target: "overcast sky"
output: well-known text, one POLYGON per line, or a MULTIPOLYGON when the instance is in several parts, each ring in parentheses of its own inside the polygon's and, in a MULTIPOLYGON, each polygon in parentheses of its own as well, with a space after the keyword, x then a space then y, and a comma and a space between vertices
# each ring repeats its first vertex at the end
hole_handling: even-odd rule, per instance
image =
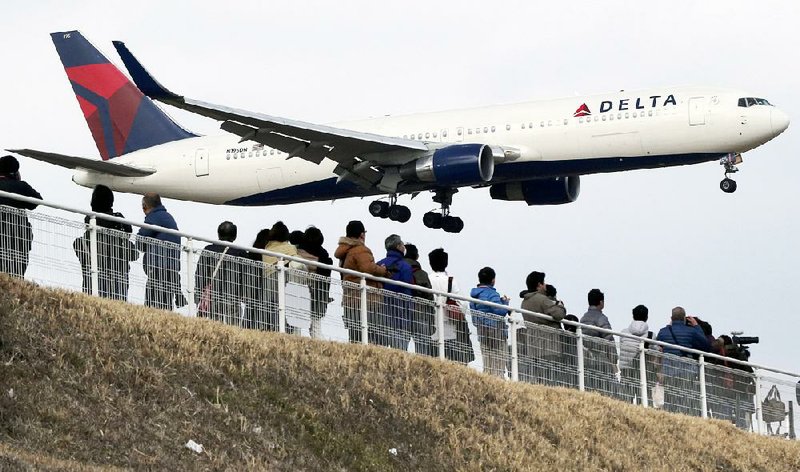
MULTIPOLYGON (((286 117, 321 123, 372 116, 429 111, 641 88, 690 84, 739 88, 766 98, 793 117, 800 104, 797 90, 800 2, 791 1, 729 1, 720 2, 671 1, 541 2, 402 2, 389 7, 381 2, 114 2, 14 2, 2 7, 0 148, 23 147, 100 158, 49 37, 50 32, 79 29, 115 63, 121 64, 110 42, 122 39, 164 85, 191 98, 286 117)), ((795 335, 799 266, 798 241, 798 123, 793 123, 781 137, 744 155, 736 194, 723 194, 717 186, 724 173, 718 163, 582 177, 581 199, 571 205, 532 208, 520 202, 491 201, 487 189, 458 192, 452 210, 465 220, 466 229, 459 236, 427 229, 421 224, 422 213, 436 207, 425 193, 409 204, 414 216, 406 225, 372 218, 366 211, 369 198, 246 209, 167 200, 166 204, 184 231, 212 236, 219 222, 227 218, 239 224, 240 243, 250 244, 257 231, 280 219, 296 230, 314 224, 322 229, 331 252, 348 219, 362 219, 369 230, 367 243, 381 258, 384 236, 394 232, 419 246, 422 254, 441 246, 450 252, 451 271, 465 288, 475 285, 477 271, 486 264, 496 268, 498 289, 520 305, 518 295, 530 270, 544 270, 570 312, 580 316, 586 309, 586 292, 596 286, 606 293, 606 311, 615 329, 627 327, 633 306, 642 303, 650 307, 650 326, 655 332, 667 323, 671 307, 679 305, 712 323, 716 334, 737 330, 762 337, 751 360, 794 371, 800 347, 795 335)), ((22 176, 48 199, 88 207, 90 191, 72 183, 70 171, 22 158, 22 176)), ((188 129, 205 134, 221 133, 216 122, 173 109, 166 111, 188 129)), ((142 218, 138 196, 118 195, 116 209, 131 218, 142 218)))

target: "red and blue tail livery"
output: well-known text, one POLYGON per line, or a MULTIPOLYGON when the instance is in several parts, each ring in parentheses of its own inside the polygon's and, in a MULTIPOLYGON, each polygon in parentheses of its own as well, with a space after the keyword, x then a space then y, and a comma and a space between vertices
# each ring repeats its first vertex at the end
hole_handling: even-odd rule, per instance
POLYGON ((133 151, 196 136, 182 128, 173 121, 135 86, 125 75, 77 31, 51 33, 52 38, 102 159, 107 160, 133 151))

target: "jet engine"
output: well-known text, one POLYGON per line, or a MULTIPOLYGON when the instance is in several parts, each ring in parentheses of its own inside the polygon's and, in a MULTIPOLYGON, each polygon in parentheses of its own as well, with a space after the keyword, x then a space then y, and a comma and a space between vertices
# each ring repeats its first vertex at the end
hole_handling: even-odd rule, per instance
POLYGON ((479 144, 461 144, 449 146, 435 150, 432 154, 403 165, 400 170, 400 174, 403 179, 408 181, 431 182, 444 186, 463 186, 479 184, 490 181, 493 175, 495 160, 500 161, 505 157, 502 148, 479 144))
POLYGON ((511 201, 524 201, 529 205, 554 205, 574 202, 578 198, 580 191, 580 176, 566 176, 544 179, 538 179, 519 182, 504 183, 492 185, 490 189, 490 194, 493 199, 511 201))

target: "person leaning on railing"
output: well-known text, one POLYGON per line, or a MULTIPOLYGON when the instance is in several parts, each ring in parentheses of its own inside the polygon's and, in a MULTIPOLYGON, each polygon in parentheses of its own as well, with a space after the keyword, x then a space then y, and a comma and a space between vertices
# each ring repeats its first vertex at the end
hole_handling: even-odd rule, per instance
MULTIPOLYGON (((389 271, 386 267, 376 264, 371 250, 365 245, 366 231, 362 221, 354 220, 348 223, 345 236, 339 239, 339 244, 334 255, 340 262, 340 267, 380 277, 386 277, 389 271)), ((361 304, 360 285, 361 277, 354 275, 343 275, 343 282, 350 282, 343 285, 343 320, 349 334, 350 343, 362 343, 361 318, 361 304)), ((380 293, 376 290, 369 290, 368 295, 368 315, 370 319, 375 319, 381 300, 380 293)), ((382 282, 366 279, 367 286, 376 289, 382 288, 382 282)))
MULTIPOLYGON (((614 377, 617 371, 617 352, 613 334, 605 333, 589 328, 584 328, 583 333, 585 337, 585 347, 586 385, 587 389, 596 390, 609 394, 615 394, 616 384, 614 377)), ((581 319, 581 323, 609 330, 612 329, 609 319, 603 312, 605 302, 603 292, 596 288, 590 290, 587 295, 588 309, 581 319)))
MULTIPOLYGON (((276 331, 278 326, 269 326, 266 314, 266 292, 265 269, 262 259, 262 254, 251 250, 246 256, 250 262, 243 264, 242 282, 243 286, 243 300, 245 304, 243 327, 251 329, 269 330, 276 331)), ((269 238, 269 228, 264 228, 259 231, 253 243, 252 248, 264 250, 269 238)))
MULTIPOLYGON (((463 364, 468 364, 474 360, 474 351, 470 338, 469 325, 464 314, 469 308, 467 303, 438 295, 433 298, 443 308, 442 331, 436 330, 431 336, 434 343, 442 337, 444 341, 444 355, 446 359, 463 364)), ((457 280, 446 271, 449 263, 449 254, 442 248, 437 248, 429 253, 429 262, 432 272, 429 276, 432 289, 440 292, 460 295, 460 289, 457 280)))
MULTIPOLYGON (((33 233, 26 213, 22 211, 0 211, 0 271, 19 278, 24 277, 29 261, 29 253, 32 247, 33 233)), ((22 180, 19 171, 19 164, 16 158, 10 155, 0 157, 0 190, 32 198, 41 199, 41 195, 26 182, 22 180)), ((4 205, 21 210, 32 210, 39 205, 8 198, 0 197, 0 206, 4 205)))
MULTIPOLYGON (((180 248, 181 238, 177 235, 143 227, 138 231, 137 248, 144 252, 144 270, 148 277, 145 292, 145 305, 151 307, 167 310, 173 310, 173 301, 177 307, 186 306, 187 302, 181 291, 180 270, 180 248)), ((179 230, 175 220, 162 204, 160 196, 155 193, 146 193, 142 199, 142 208, 145 215, 144 223, 169 229, 179 230)))
POLYGON ((522 309, 551 316, 553 320, 537 317, 532 315, 522 314, 526 324, 524 328, 517 331, 518 353, 520 360, 519 377, 521 381, 543 383, 554 383, 556 370, 554 365, 562 359, 561 341, 559 332, 538 328, 545 325, 553 330, 561 329, 560 321, 567 314, 563 304, 546 296, 545 272, 532 271, 526 278, 526 290, 519 294, 523 299, 521 306, 522 309))
MULTIPOLYGON (((139 258, 139 252, 129 238, 133 230, 130 224, 113 221, 98 216, 95 220, 98 228, 96 232, 98 285, 98 296, 119 300, 127 301, 129 281, 130 262, 139 258)), ((73 241, 73 247, 81 265, 83 278, 82 288, 84 293, 92 294, 91 279, 91 230, 87 227, 86 232, 73 241)), ((114 195, 110 188, 104 185, 97 185, 93 191, 90 205, 93 212, 105 214, 124 219, 124 214, 113 211, 114 195)), ((84 220, 87 225, 91 222, 91 217, 87 215, 84 220)))
MULTIPOLYGON (((262 260, 265 265, 264 277, 267 285, 266 302, 266 312, 268 329, 278 330, 279 315, 278 296, 278 273, 277 264, 281 263, 295 271, 306 271, 306 265, 296 261, 281 261, 277 256, 263 255, 262 260)), ((289 242, 290 232, 288 228, 282 221, 278 221, 270 228, 269 239, 264 249, 271 252, 295 257, 299 257, 297 247, 289 242)), ((287 325, 287 332, 294 332, 295 328, 287 325)), ((284 282, 289 281, 288 276, 284 282)))
MULTIPOLYGON (((217 244, 209 244, 204 249, 198 261, 195 273, 195 299, 198 316, 209 318, 229 324, 241 324, 242 278, 245 272, 243 264, 248 254, 243 250, 217 244)), ((237 237, 237 226, 229 221, 224 221, 218 226, 217 233, 219 241, 234 242, 237 237)))
MULTIPOLYGON (((433 305, 412 300, 410 307, 412 318, 411 332, 414 342, 416 353, 432 357, 438 357, 438 350, 432 339, 435 322, 433 305)), ((431 288, 431 282, 428 273, 422 269, 419 259, 419 253, 416 246, 409 243, 404 244, 406 249, 405 260, 411 267, 413 283, 421 287, 431 288)), ((421 299, 433 301, 433 294, 419 290, 413 290, 412 296, 416 299, 421 299)))
MULTIPOLYGON (((393 284, 386 283, 383 288, 386 292, 383 298, 381 316, 377 319, 376 328, 375 344, 387 346, 406 351, 411 334, 412 310, 411 297, 413 293, 412 289, 393 284)), ((376 263, 387 268, 391 279, 409 284, 413 283, 412 266, 405 261, 405 247, 400 236, 392 233, 385 239, 386 257, 376 263)))
MULTIPOLYGON (((330 282, 331 270, 309 265, 308 270, 316 275, 316 277, 308 277, 308 284, 310 292, 311 315, 310 337, 317 339, 322 338, 322 318, 326 315, 327 307, 331 300, 330 295, 330 282)), ((299 255, 305 259, 331 265, 333 262, 327 250, 323 247, 324 237, 321 231, 314 226, 310 226, 305 231, 298 251, 299 255)))
MULTIPOLYGON (((698 383, 698 366, 691 354, 673 347, 665 346, 662 351, 668 356, 664 356, 661 373, 664 385, 665 403, 665 408, 672 411, 677 411, 689 414, 696 414, 699 409, 699 400, 695 392, 699 392, 698 383)), ((672 309, 671 322, 659 331, 656 340, 667 343, 706 352, 710 351, 711 347, 702 329, 693 317, 687 317, 684 308, 679 306, 672 309)))
MULTIPOLYGON (((507 345, 508 330, 506 325, 505 316, 509 314, 509 310, 471 302, 469 307, 474 311, 473 320, 477 330, 483 356, 484 371, 492 375, 504 378, 508 354, 507 345)), ((502 305, 509 305, 509 298, 498 293, 494 286, 496 282, 496 273, 491 267, 483 267, 478 274, 479 284, 471 290, 469 297, 502 305)))

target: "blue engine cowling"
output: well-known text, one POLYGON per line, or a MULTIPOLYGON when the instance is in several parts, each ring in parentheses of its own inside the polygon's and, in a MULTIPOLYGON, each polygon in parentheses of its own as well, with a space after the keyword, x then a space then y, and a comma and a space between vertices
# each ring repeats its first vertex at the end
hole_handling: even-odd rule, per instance
POLYGON ((578 198, 580 191, 580 176, 567 176, 545 179, 540 179, 491 185, 490 194, 493 199, 512 201, 524 201, 529 205, 554 205, 574 202, 578 198))
POLYGON ((503 159, 503 149, 481 144, 461 144, 448 146, 434 151, 431 155, 413 161, 402 166, 400 170, 401 177, 405 180, 427 182, 432 182, 444 186, 463 186, 479 184, 490 181, 493 175, 495 160, 503 159))

